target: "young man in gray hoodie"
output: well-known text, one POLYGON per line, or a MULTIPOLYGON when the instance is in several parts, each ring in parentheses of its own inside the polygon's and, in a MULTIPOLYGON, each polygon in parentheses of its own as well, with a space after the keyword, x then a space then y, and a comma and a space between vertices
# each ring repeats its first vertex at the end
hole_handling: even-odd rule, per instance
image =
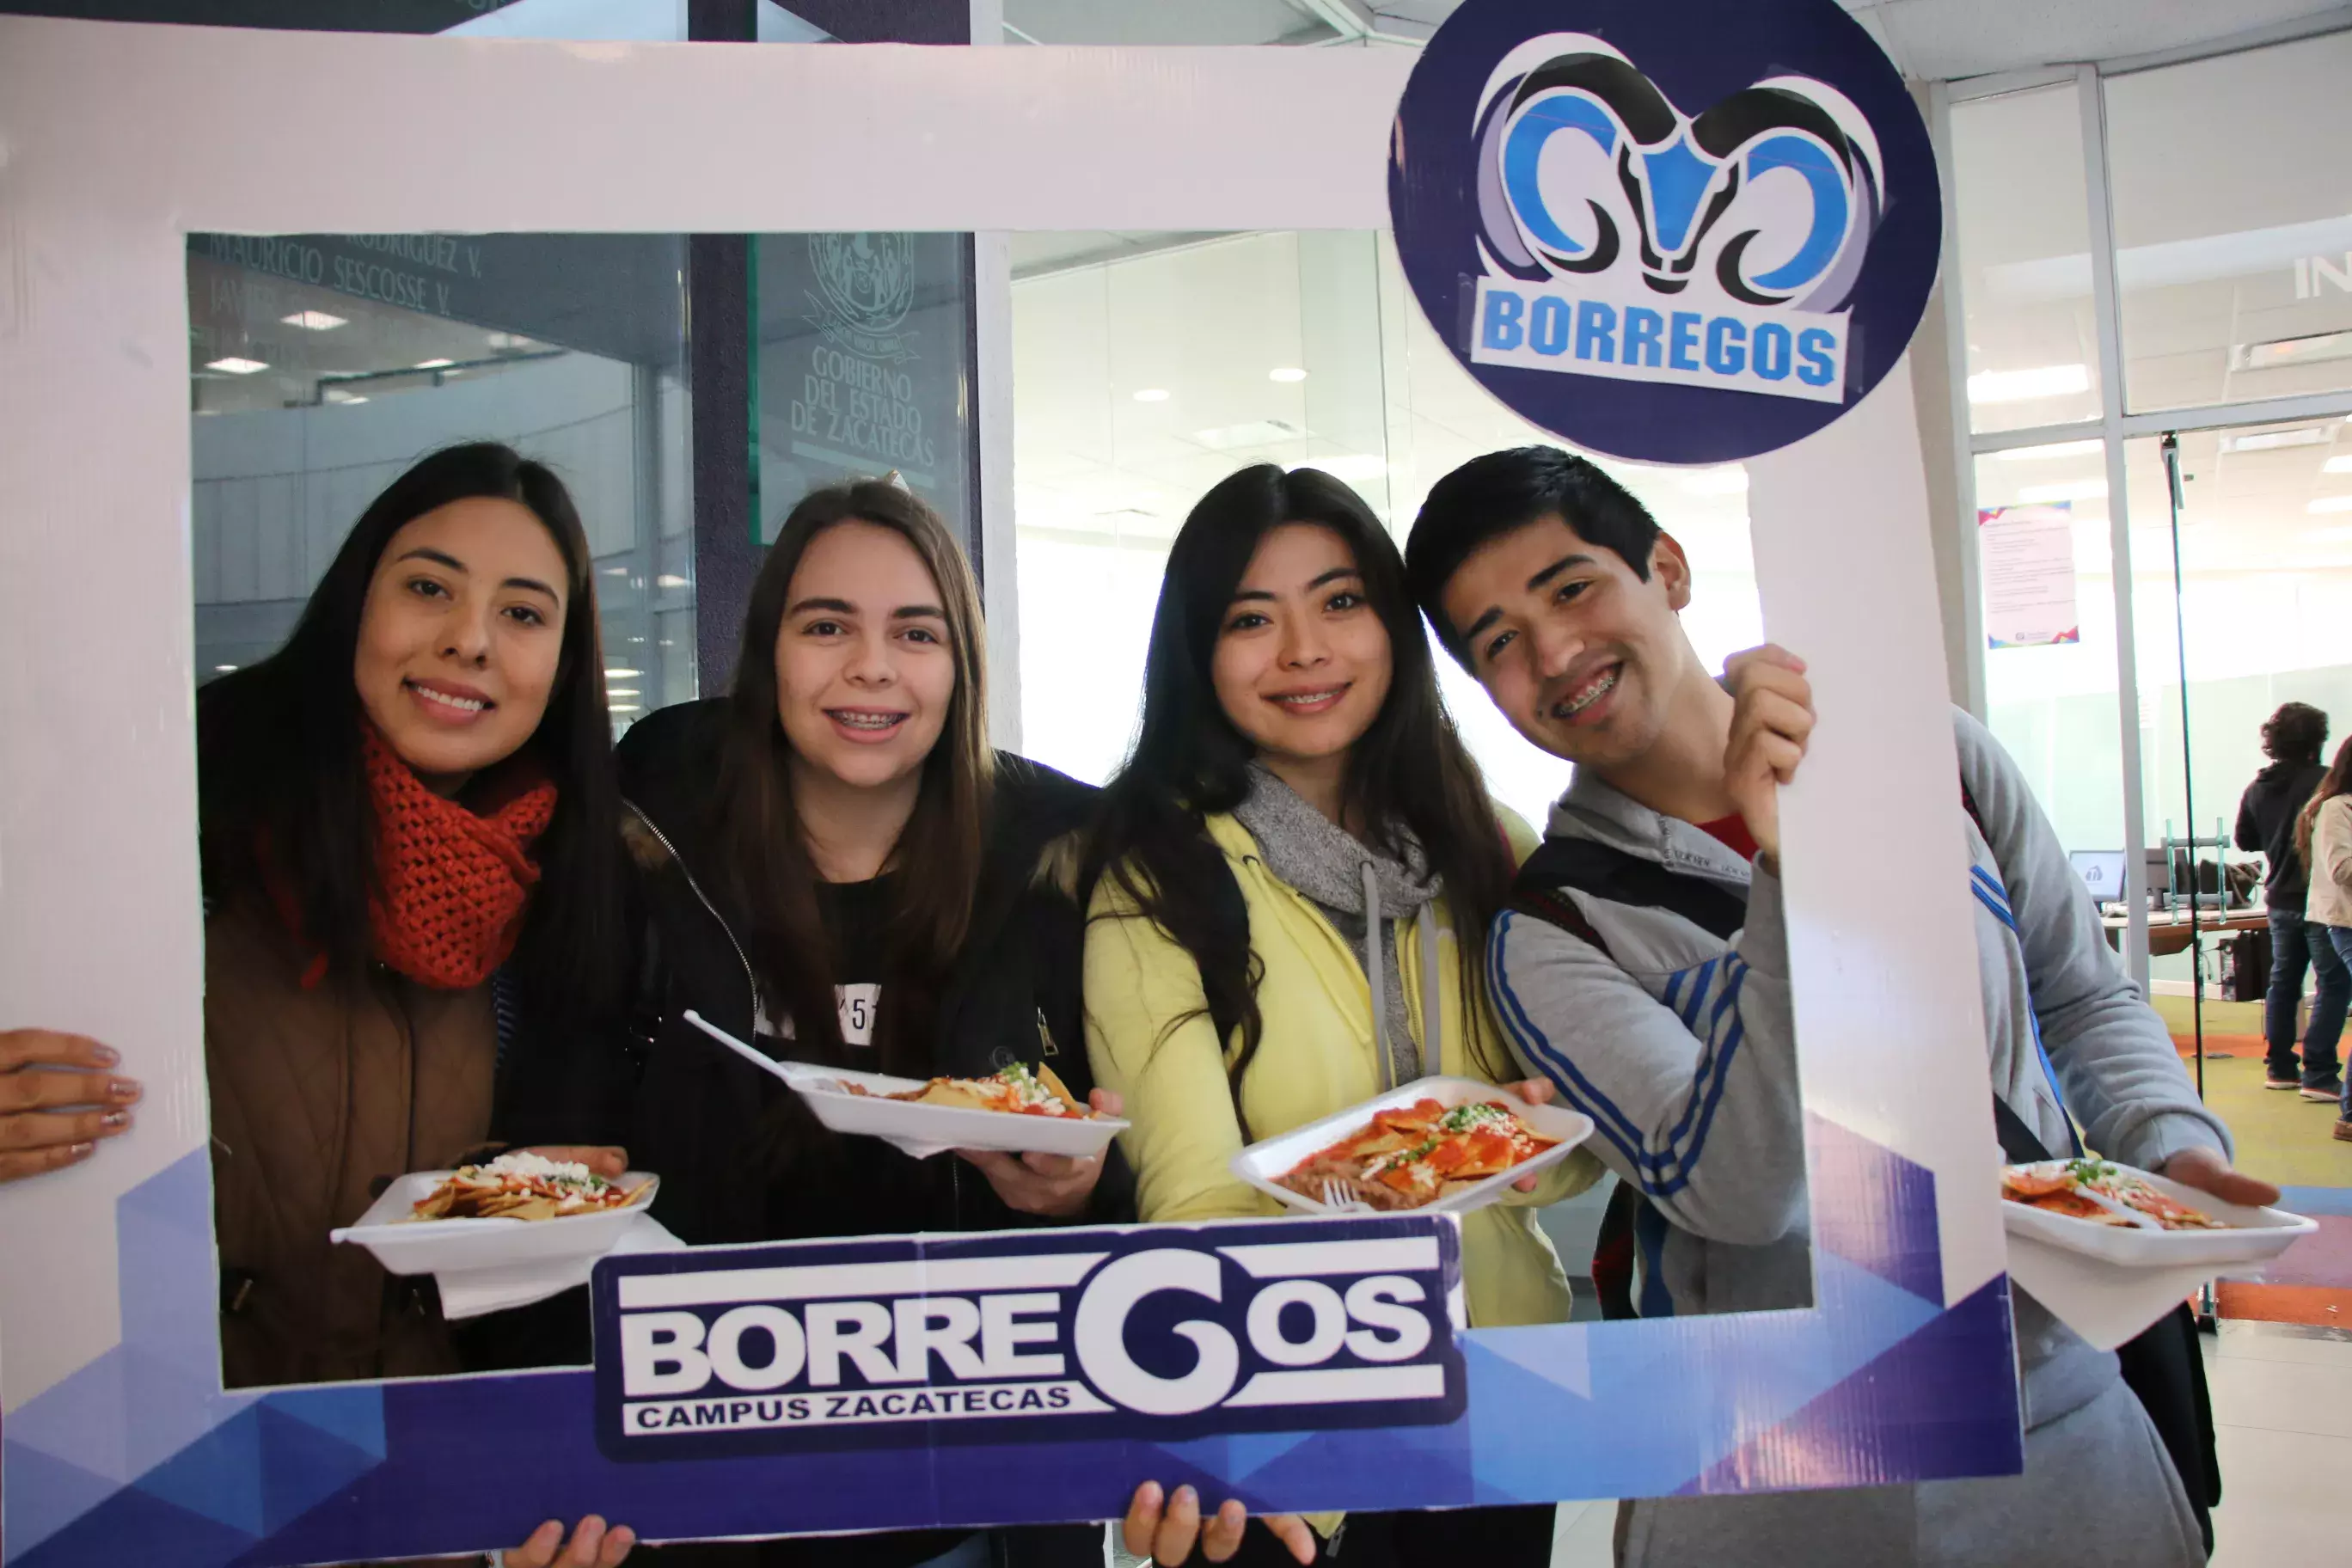
MULTIPOLYGON (((1576 766, 1531 873, 1580 840, 1675 875, 1730 915, 1701 921, 1647 899, 1614 900, 1569 884, 1530 888, 1495 924, 1488 960, 1496 1008, 1526 1063, 1598 1123, 1594 1152, 1642 1196, 1633 1300, 1643 1317, 1789 1308, 1811 1301, 1805 1158, 1784 931, 1776 792, 1800 766, 1815 718, 1802 660, 1771 647, 1736 656, 1719 680, 1700 663, 1678 620, 1692 594, 1689 562, 1633 497, 1590 462, 1550 447, 1528 447, 1478 458, 1438 482, 1407 544, 1408 582, 1444 642, 1527 740, 1576 766)), ((2021 1477, 1769 1495, 1644 1500, 1620 1510, 1619 1560, 1628 1565, 1823 1563, 2190 1568, 2206 1561, 2197 1515, 2114 1353, 2095 1351, 2021 1294, 2014 1307, 2026 1412, 2026 1469, 2021 1477)), ((2273 1202, 2277 1190, 2231 1171, 2228 1130, 2198 1100, 2164 1026, 2119 969, 2060 845, 2011 759, 1974 719, 1954 713, 1961 776, 1949 796, 1918 803, 1920 830, 1968 834, 1991 1087, 2051 1151, 2079 1150, 2069 1110, 2091 1148, 2238 1203, 2273 1202)))

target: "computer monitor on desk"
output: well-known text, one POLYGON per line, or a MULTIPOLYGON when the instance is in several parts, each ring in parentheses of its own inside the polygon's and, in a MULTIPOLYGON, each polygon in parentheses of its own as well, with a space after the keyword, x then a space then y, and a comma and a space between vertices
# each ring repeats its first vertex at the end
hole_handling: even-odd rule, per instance
POLYGON ((2084 883, 2094 902, 2101 905, 2125 900, 2126 856, 2123 850, 2073 851, 2069 857, 2073 868, 2084 883))

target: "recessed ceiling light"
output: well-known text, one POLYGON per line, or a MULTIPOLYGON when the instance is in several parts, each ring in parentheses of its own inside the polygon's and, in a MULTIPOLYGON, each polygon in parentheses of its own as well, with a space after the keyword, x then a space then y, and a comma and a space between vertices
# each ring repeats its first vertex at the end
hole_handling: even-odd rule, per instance
POLYGON ((437 370, 449 367, 457 363, 454 360, 445 357, 437 357, 416 363, 413 368, 421 371, 437 370))
POLYGON ((2227 453, 2252 452, 2291 448, 2328 443, 2332 438, 2332 428, 2325 424, 2284 429, 2242 433, 2223 437, 2220 450, 2227 453))
POLYGON ((330 331, 348 324, 348 319, 325 312, 310 310, 302 310, 279 319, 283 323, 303 329, 320 331, 330 331))
POLYGON ((267 363, 236 356, 226 356, 207 363, 206 368, 237 375, 248 375, 270 368, 267 363))
POLYGON ((2352 525, 2336 525, 2304 531, 2302 537, 2307 540, 2328 542, 2352 541, 2352 525))
POLYGON ((2231 360, 2233 369, 2257 370, 2338 359, 2352 355, 2352 332, 2336 331, 2232 346, 2231 360))
POLYGON ((2306 508, 2307 512, 2316 514, 2352 511, 2352 494, 2346 494, 2318 498, 2309 502, 2306 508))
POLYGON ((1307 373, 1305 369, 1297 367, 1277 367, 1269 371, 1268 375, 1270 380, 1276 383, 1298 383, 1307 378, 1307 373))
POLYGON ((607 668, 604 672, 608 679, 628 679, 637 677, 642 672, 635 668, 607 668))
POLYGON ((2022 487, 2018 493, 2021 503, 2038 504, 2081 500, 2104 499, 2108 493, 2108 483, 2103 477, 2059 483, 2022 487))
POLYGON ((235 672, 239 667, 235 664, 219 664, 215 667, 217 673, 225 673, 235 672))
POLYGON ((2012 371, 1981 372, 1968 377, 1968 396, 1971 404, 1992 404, 2038 399, 2089 391, 2089 372, 2086 364, 2075 363, 2012 371))
POLYGON ((656 576, 656 583, 657 587, 667 589, 682 588, 688 585, 688 579, 681 575, 671 574, 663 574, 656 576))
POLYGON ((2352 473, 2352 453, 2330 458, 2323 464, 2323 471, 2328 473, 2352 473))
POLYGON ((2040 461, 2103 454, 2104 445, 2100 439, 2094 438, 2084 440, 2006 449, 1994 454, 1999 461, 2040 461))
POLYGON ((1144 388, 1135 391, 1132 395, 1134 400, 1140 403, 1158 403, 1167 401, 1171 395, 1165 388, 1144 388))

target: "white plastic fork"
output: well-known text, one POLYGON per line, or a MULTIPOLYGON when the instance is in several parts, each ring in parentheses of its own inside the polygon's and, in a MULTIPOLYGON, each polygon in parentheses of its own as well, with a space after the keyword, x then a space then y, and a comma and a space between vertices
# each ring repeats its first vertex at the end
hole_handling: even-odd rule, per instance
POLYGON ((1357 1196, 1352 1184, 1339 1178, 1326 1178, 1322 1189, 1322 1200, 1328 1211, 1338 1213, 1377 1213, 1370 1205, 1357 1196))

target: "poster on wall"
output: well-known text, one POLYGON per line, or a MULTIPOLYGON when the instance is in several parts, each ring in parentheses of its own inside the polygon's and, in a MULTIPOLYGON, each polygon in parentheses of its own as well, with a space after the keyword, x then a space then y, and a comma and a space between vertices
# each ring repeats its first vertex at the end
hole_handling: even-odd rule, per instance
MULTIPOLYGON (((521 1370, 226 1385, 221 1326, 243 1299, 225 1289, 215 1226, 221 1166, 206 1081, 185 633, 184 277, 46 263, 144 233, 179 262, 183 225, 240 234, 315 234, 377 199, 401 233, 508 226, 777 234, 805 222, 847 247, 796 246, 797 298, 762 281, 762 308, 794 313, 760 426, 792 459, 950 481, 968 437, 916 376, 958 359, 885 238, 982 226, 993 204, 1042 229, 1379 228, 1382 153, 1402 149, 1393 219, 1413 288, 1473 374, 1533 418, 1601 450, 1688 463, 1753 455, 1853 421, 1855 472, 1886 442, 1866 396, 1898 357, 1932 272, 1938 198, 1917 115, 1884 56, 1831 0, 1602 0, 1559 8, 1467 0, 1411 68, 1309 51, 829 50, 812 67, 797 52, 440 45, 292 33, 174 36, 0 17, 0 121, 25 247, 49 291, 29 330, 0 332, 0 383, 49 389, 0 439, 7 482, 83 506, 98 481, 123 521, 98 541, 40 530, 26 582, 106 570, 132 605, 117 682, 82 681, 71 721, 96 760, 69 799, 22 758, 1 757, 0 813, 45 815, 9 876, 48 900, 1 973, 29 981, 50 927, 97 952, 134 938, 153 981, 136 1030, 112 1029, 154 1089, 133 1132, 47 1188, 0 1190, 0 1220, 38 1245, 0 1278, 7 1398, 0 1461, 8 1568, 306 1563, 434 1556, 514 1544, 544 1519, 599 1513, 653 1541, 1106 1520, 1147 1479, 1269 1511, 1420 1509, 1830 1488, 2015 1473, 2022 1460, 2015 1358, 1984 1140, 1948 1110, 1984 1094, 1937 931, 1906 904, 1859 932, 1838 926, 1841 866, 1898 858, 1866 823, 1823 855, 1813 927, 1926 999, 1913 1052, 1892 1053, 1835 964, 1800 969, 1801 1104, 1790 1108, 1811 1183, 1787 1300, 1727 1316, 1485 1327, 1467 1316, 1463 1221, 1444 1214, 1102 1226, 711 1247, 600 1258, 572 1322, 590 1342, 521 1370), (331 181, 278 121, 198 113, 206 81, 350 84, 421 102, 478 79, 545 135, 446 147, 420 125, 436 178, 420 194, 408 160, 331 181), (759 181, 758 147, 824 137, 881 101, 860 148, 891 180, 799 170, 759 181), (1262 143, 1268 93, 1353 139, 1270 161, 1262 143), (153 113, 187 134, 128 162, 103 127, 153 113), (166 457, 98 476, 63 471, 102 439, 166 457), (1632 191, 1592 183, 1587 145, 1637 170, 1632 191), (611 178, 556 178, 581 144, 600 149, 611 178), (639 82, 625 139, 605 134, 618 79, 639 82)), ((71 685, 41 598, 0 583, 0 648, 38 693, 71 685)), ((1837 499, 1790 520, 1773 547, 1885 564, 1837 530, 1925 523, 1837 499)), ((1933 616, 1926 577, 1887 585, 1893 614, 1933 616)), ((425 1299, 406 1274, 378 1281, 395 1303, 425 1299)), ((1833 639, 1829 616, 1791 615, 1792 631, 1833 639)), ((42 991, 68 1027, 78 991, 42 991)), ((1913 693, 1934 697, 1928 641, 1913 693)))
POLYGON ((1996 649, 2081 642, 2071 502, 1979 509, 1979 553, 1983 588, 1983 613, 1989 647, 1996 649))

